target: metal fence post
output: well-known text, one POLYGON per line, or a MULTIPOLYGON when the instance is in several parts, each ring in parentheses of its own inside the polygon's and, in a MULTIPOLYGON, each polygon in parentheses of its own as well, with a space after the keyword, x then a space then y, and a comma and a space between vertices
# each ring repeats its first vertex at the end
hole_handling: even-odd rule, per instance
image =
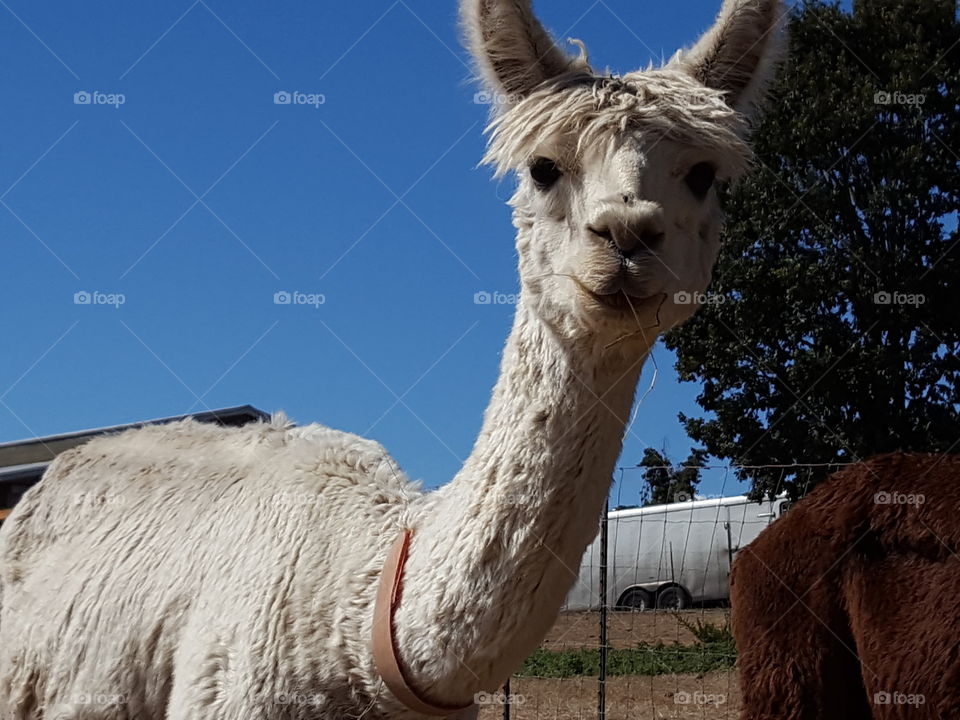
POLYGON ((609 499, 605 504, 600 530, 600 554, 599 575, 600 597, 599 607, 600 624, 599 635, 600 639, 599 656, 598 702, 598 720, 605 720, 605 690, 607 663, 607 612, 608 608, 607 591, 607 561, 608 527, 609 499))
POLYGON ((503 687, 503 720, 510 720, 510 679, 509 676, 503 687))

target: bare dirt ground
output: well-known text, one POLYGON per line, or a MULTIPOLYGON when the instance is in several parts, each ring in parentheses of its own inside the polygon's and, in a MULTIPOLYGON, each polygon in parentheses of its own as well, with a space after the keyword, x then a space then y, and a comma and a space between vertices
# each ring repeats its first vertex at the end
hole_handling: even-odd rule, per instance
MULTIPOLYGON (((606 684, 606 708, 608 720, 737 720, 740 704, 738 677, 735 670, 710 672, 702 676, 678 675, 611 677, 606 684)), ((530 678, 514 678, 511 682, 510 720, 583 720, 597 717, 597 677, 584 676, 564 679, 530 678)), ((696 638, 669 612, 628 613, 610 612, 608 616, 608 643, 617 649, 635 647, 639 642, 654 643, 658 642, 692 644, 696 638)), ((597 647, 599 642, 599 618, 597 613, 564 613, 544 641, 544 647, 553 650, 597 647)), ((694 625, 698 621, 720 625, 726 621, 729 609, 698 609, 685 611, 679 615, 694 625)), ((481 706, 480 720, 497 720, 503 717, 502 697, 492 697, 490 702, 481 706)))
MULTIPOLYGON (((678 621, 673 613, 659 611, 641 613, 619 612, 608 612, 608 645, 615 648, 631 648, 641 642, 654 643, 661 641, 667 644, 675 642, 691 645, 695 640, 692 634, 678 621)), ((562 613, 544 643, 544 647, 551 650, 559 650, 571 648, 596 648, 599 644, 599 613, 562 613)), ((697 621, 723 626, 730 609, 710 609, 688 610, 678 613, 684 620, 695 625, 697 621)))

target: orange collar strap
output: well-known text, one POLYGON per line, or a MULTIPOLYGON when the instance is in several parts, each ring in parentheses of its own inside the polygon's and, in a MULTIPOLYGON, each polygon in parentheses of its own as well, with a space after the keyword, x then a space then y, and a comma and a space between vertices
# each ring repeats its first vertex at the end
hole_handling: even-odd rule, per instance
POLYGON ((397 652, 394 631, 394 615, 401 598, 403 572, 413 531, 405 529, 391 547, 380 576, 374 612, 372 636, 372 649, 375 666, 386 686, 398 700, 410 710, 425 715, 445 717, 467 709, 472 706, 443 706, 430 703, 410 685, 402 668, 397 652))

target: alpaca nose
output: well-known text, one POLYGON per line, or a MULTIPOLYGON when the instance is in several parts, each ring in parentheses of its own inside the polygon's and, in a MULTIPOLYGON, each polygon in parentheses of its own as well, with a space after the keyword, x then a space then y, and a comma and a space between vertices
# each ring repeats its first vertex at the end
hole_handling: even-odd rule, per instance
POLYGON ((623 259, 629 259, 642 252, 655 250, 663 241, 665 235, 660 222, 656 218, 649 217, 630 221, 613 222, 588 226, 589 233, 603 240, 614 249, 623 259))

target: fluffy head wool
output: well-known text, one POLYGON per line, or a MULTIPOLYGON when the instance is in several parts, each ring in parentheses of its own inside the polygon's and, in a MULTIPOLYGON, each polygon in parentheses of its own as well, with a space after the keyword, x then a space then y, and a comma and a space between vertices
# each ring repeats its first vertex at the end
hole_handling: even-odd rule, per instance
POLYGON ((516 105, 495 117, 488 128, 490 143, 483 162, 493 166, 498 177, 511 169, 525 166, 540 146, 549 140, 565 137, 573 139, 573 157, 557 158, 561 162, 574 164, 585 149, 613 142, 618 134, 634 127, 652 140, 669 139, 687 145, 721 153, 732 176, 742 173, 748 166, 752 155, 746 140, 747 121, 725 103, 723 92, 706 87, 681 70, 669 68, 635 72, 623 75, 599 77, 585 71, 575 71, 550 81, 531 93, 516 105))

